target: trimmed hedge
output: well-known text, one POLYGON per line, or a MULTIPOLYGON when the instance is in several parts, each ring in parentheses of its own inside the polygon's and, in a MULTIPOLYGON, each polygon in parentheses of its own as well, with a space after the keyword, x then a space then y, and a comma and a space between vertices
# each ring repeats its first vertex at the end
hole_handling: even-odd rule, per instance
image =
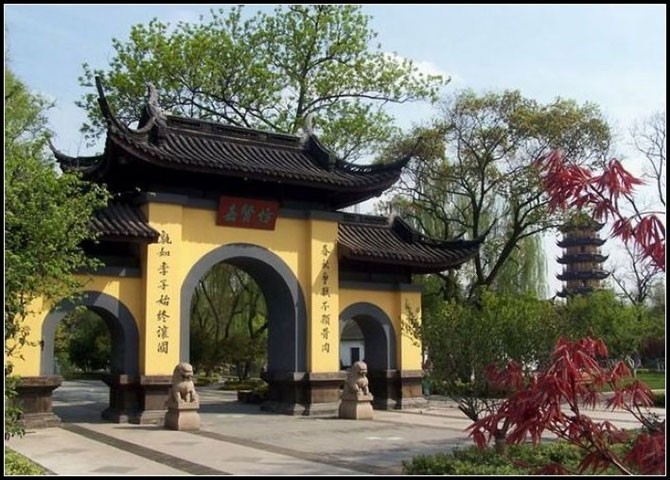
MULTIPOLYGON (((531 444, 509 445, 505 455, 498 455, 493 448, 480 449, 474 446, 454 450, 450 453, 431 455, 420 455, 409 461, 403 461, 403 473, 409 475, 533 475, 539 468, 552 463, 559 463, 570 469, 576 470, 584 455, 583 451, 565 442, 545 442, 535 446, 531 444)), ((615 474, 619 472, 613 468, 607 470, 602 474, 615 474)))
POLYGON ((233 380, 227 380, 218 390, 227 390, 231 391, 238 390, 253 390, 261 386, 267 384, 261 379, 248 379, 243 381, 233 380))

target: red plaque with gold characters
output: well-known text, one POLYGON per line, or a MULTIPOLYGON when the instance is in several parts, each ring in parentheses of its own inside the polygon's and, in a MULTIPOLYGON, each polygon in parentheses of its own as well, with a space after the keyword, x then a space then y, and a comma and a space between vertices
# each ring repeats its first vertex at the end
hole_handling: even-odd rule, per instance
POLYGON ((274 230, 279 207, 278 202, 236 197, 220 196, 219 206, 217 214, 217 225, 248 228, 259 229, 274 230))

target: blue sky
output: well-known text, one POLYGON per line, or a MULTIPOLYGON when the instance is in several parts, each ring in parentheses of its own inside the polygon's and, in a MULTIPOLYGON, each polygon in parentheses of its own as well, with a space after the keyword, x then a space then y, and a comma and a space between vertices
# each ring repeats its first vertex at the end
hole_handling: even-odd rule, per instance
MULTIPOLYGON (((634 121, 666 107, 666 7, 663 3, 642 5, 484 5, 364 5, 363 11, 373 17, 370 24, 384 50, 415 60, 424 70, 451 75, 453 80, 444 93, 469 87, 477 91, 519 89, 525 96, 545 103, 559 97, 597 103, 620 137, 616 152, 628 161, 629 168, 636 170, 636 159, 628 147, 625 134, 634 121)), ((86 116, 73 102, 85 93, 78 83, 84 61, 97 68, 104 68, 113 57, 112 38, 126 39, 132 25, 147 22, 155 17, 164 22, 195 21, 216 5, 5 5, 5 53, 11 69, 33 90, 53 99, 57 105, 49 113, 57 147, 70 154, 88 153, 78 129, 86 116)), ((433 112, 427 105, 409 105, 394 109, 400 125, 406 127, 430 118, 433 112)), ((547 252, 550 288, 555 291, 561 284, 553 278, 554 258, 561 252, 554 248, 547 252)), ((269 11, 274 7, 250 5, 249 12, 262 8, 269 11)), ((554 237, 546 244, 553 246, 554 237)))

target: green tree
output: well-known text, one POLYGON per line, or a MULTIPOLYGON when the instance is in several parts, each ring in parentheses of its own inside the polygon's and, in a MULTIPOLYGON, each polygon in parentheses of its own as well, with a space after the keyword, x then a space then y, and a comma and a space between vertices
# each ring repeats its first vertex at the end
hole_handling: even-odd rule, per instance
POLYGON ((665 298, 666 294, 665 281, 659 281, 652 290, 644 309, 644 314, 642 318, 644 322, 644 337, 640 349, 641 359, 644 365, 653 368, 659 368, 659 364, 663 364, 665 357, 666 306, 665 298))
MULTIPOLYGON (((45 146, 49 136, 45 113, 50 106, 46 99, 31 93, 5 64, 5 344, 5 397, 8 397, 7 379, 12 373, 12 359, 19 355, 21 346, 26 344, 29 331, 23 322, 31 301, 39 297, 53 302, 75 294, 80 286, 73 273, 78 269, 95 266, 95 262, 86 258, 80 246, 81 241, 93 237, 88 221, 94 209, 105 205, 107 196, 103 188, 86 184, 73 174, 59 175, 45 153, 45 146)), ((8 428, 6 415, 6 431, 17 432, 15 423, 8 428)))
MULTIPOLYGON (((383 158, 393 158, 411 153, 413 157, 409 170, 393 190, 394 198, 381 205, 382 209, 399 212, 424 233, 437 238, 475 238, 486 234, 486 239, 474 261, 463 269, 459 276, 468 286, 468 297, 472 297, 481 286, 500 288, 518 285, 519 291, 533 291, 532 284, 537 282, 537 260, 520 253, 525 241, 561 224, 559 213, 551 213, 536 163, 556 147, 570 153, 571 157, 586 162, 601 159, 609 147, 611 131, 594 104, 577 105, 574 101, 559 99, 546 105, 523 97, 517 90, 478 95, 471 91, 462 91, 444 103, 441 115, 429 126, 417 127, 409 134, 399 136, 384 153, 383 158), (509 275, 510 260, 529 268, 516 268, 517 278, 513 282, 509 275), (504 283, 498 281, 503 273, 507 273, 504 283)), ((535 253, 540 253, 539 244, 531 245, 535 253)))
POLYGON ((65 376, 68 372, 68 367, 74 367, 85 372, 104 370, 109 370, 111 355, 111 336, 109 328, 104 320, 96 313, 91 310, 85 309, 81 311, 76 310, 59 324, 56 334, 55 354, 58 359, 61 370, 61 375, 65 376), (60 361, 64 361, 62 366, 60 361))
POLYGON ((578 295, 571 297, 569 301, 558 307, 566 329, 563 336, 570 339, 577 339, 588 336, 601 339, 607 344, 611 359, 622 359, 627 355, 640 350, 643 340, 647 335, 649 326, 640 310, 645 307, 627 304, 619 298, 610 290, 598 290, 586 295, 578 295))
MULTIPOLYGON (((102 77, 119 119, 129 124, 139 118, 147 82, 152 82, 158 91, 162 107, 176 114, 215 120, 234 125, 294 133, 304 124, 308 115, 314 114, 317 118, 322 141, 345 158, 354 159, 385 141, 394 130, 391 116, 383 110, 386 104, 422 100, 435 100, 440 86, 447 82, 441 77, 421 74, 412 62, 383 52, 380 45, 370 47, 376 36, 367 23, 369 19, 357 5, 286 5, 277 7, 272 15, 257 13, 249 18, 241 6, 211 12, 211 17, 196 24, 181 22, 172 27, 155 19, 145 25, 139 24, 132 28, 128 41, 113 40, 114 55, 108 70, 94 69, 85 63, 81 86, 92 87, 95 75, 102 77)), ((78 104, 88 111, 89 121, 83 129, 89 137, 99 136, 103 126, 94 93, 85 96, 78 104)))
POLYGON ((531 293, 540 298, 545 298, 547 290, 546 279, 546 261, 542 244, 542 238, 538 235, 522 238, 504 265, 492 286, 497 292, 510 294, 519 293, 531 293))
POLYGON ((267 353, 267 317, 265 301, 259 287, 247 273, 233 266, 222 263, 213 267, 200 281, 195 290, 191 308, 191 361, 197 369, 202 369, 206 376, 211 376, 215 369, 227 363, 234 365, 238 376, 241 380, 247 378, 252 371, 261 364, 267 353))
POLYGON ((532 294, 502 294, 486 290, 480 293, 478 304, 466 303, 454 300, 436 302, 423 312, 421 324, 416 317, 410 314, 406 332, 411 338, 421 338, 432 367, 431 372, 434 381, 444 383, 448 395, 457 400, 461 409, 475 421, 490 402, 485 396, 489 393, 488 383, 484 377, 484 369, 491 363, 502 363, 512 359, 519 361, 529 372, 547 359, 561 330, 560 323, 553 306, 549 301, 539 300, 532 294))

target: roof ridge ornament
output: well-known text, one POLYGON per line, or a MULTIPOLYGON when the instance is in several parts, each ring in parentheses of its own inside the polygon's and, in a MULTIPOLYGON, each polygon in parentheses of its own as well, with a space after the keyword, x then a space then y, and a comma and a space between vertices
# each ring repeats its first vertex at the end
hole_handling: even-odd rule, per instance
POLYGON ((158 101, 158 94, 156 88, 152 82, 146 82, 147 90, 147 106, 151 115, 163 120, 167 119, 166 118, 165 112, 161 107, 158 101))
POLYGON ((98 92, 98 102, 103 116, 108 123, 112 123, 118 128, 125 130, 124 126, 119 122, 113 114, 110 106, 105 94, 102 83, 102 80, 100 76, 96 76, 95 79, 96 88, 98 92))
POLYGON ((146 132, 145 130, 133 130, 125 125, 113 114, 102 85, 102 78, 96 75, 95 80, 96 88, 98 92, 98 102, 100 106, 102 114, 109 126, 114 126, 120 131, 129 134, 143 137, 146 132))
POLYGON ((310 112, 305 116, 304 121, 304 125, 303 130, 306 136, 307 135, 313 135, 313 134, 314 112, 310 112))

